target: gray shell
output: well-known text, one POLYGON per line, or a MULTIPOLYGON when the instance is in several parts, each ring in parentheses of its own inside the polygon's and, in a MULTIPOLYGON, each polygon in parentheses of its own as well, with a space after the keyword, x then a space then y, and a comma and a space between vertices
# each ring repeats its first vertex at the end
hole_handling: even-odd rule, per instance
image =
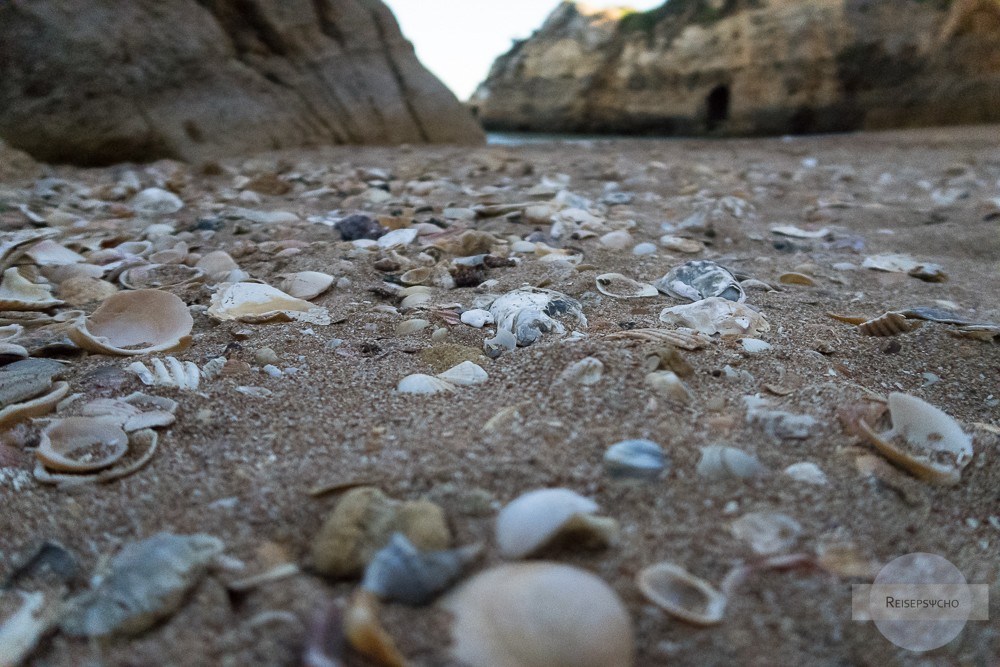
POLYGON ((367 567, 361 587, 370 591, 381 599, 388 601, 398 601, 408 605, 417 606, 428 603, 439 593, 447 588, 459 577, 466 566, 478 557, 482 547, 477 545, 450 550, 422 553, 401 533, 394 533, 387 546, 378 551, 367 567))
POLYGON ((720 265, 708 260, 693 260, 673 269, 662 278, 654 283, 657 289, 671 296, 687 299, 693 302, 712 297, 720 297, 731 301, 743 303, 747 297, 739 283, 730 271, 720 265))
POLYGON ((518 346, 528 346, 535 342, 545 333, 554 332, 561 335, 565 332, 565 327, 555 318, 562 316, 573 316, 581 326, 586 326, 587 322, 579 302, 559 292, 538 288, 526 287, 514 290, 495 299, 489 306, 489 311, 493 316, 499 330, 504 329, 514 334, 518 346))

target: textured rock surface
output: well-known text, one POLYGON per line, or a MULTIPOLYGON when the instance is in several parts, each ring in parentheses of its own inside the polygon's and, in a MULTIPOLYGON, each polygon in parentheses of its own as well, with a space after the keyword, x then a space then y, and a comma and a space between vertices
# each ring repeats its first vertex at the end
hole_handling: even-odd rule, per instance
POLYGON ((167 157, 195 160, 287 147, 335 143, 482 142, 482 133, 450 92, 419 63, 387 7, 378 0, 43 0, 0 3, 0 137, 41 160, 96 164, 167 157))
POLYGON ((472 101, 486 128, 545 131, 646 132, 662 134, 745 134, 792 133, 1000 121, 1000 1, 990 0, 672 0, 657 9, 637 14, 618 10, 592 11, 564 1, 537 33, 498 59, 472 101))

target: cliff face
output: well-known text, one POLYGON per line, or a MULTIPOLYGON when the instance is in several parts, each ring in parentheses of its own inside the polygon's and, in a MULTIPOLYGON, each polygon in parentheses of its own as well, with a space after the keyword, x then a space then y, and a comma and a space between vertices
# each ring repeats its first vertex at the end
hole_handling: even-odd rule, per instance
POLYGON ((471 101, 487 129, 678 134, 779 134, 1000 121, 1000 0, 674 0, 646 13, 595 12, 565 1, 536 33, 499 58, 471 101))
POLYGON ((196 160, 279 148, 334 143, 482 142, 481 129, 444 85, 420 65, 388 8, 378 0, 36 0, 0 3, 0 137, 45 161, 96 164, 167 157, 196 160))

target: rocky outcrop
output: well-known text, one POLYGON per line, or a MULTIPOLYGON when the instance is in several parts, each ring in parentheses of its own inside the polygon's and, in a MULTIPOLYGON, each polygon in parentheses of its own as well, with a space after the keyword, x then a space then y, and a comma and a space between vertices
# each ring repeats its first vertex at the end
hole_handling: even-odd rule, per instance
POLYGON ((657 9, 641 13, 618 10, 593 11, 568 1, 560 5, 535 34, 498 59, 470 103, 487 129, 506 130, 742 135, 799 133, 1000 121, 1000 0, 671 0, 657 9))
POLYGON ((44 161, 93 164, 173 158, 193 161, 281 148, 335 143, 482 142, 482 131, 449 90, 419 63, 388 8, 378 0, 13 0, 0 3, 0 138, 44 161))

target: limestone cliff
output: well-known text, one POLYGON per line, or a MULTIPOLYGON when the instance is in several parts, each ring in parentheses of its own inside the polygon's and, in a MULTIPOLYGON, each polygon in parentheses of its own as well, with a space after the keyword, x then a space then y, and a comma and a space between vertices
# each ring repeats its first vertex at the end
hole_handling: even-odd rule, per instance
POLYGON ((517 44, 495 62, 488 77, 471 101, 486 129, 509 130, 735 135, 797 133, 1000 121, 1000 0, 672 0, 649 12, 594 11, 572 2, 563 2, 532 37, 517 44))
POLYGON ((379 0, 12 0, 0 3, 0 138, 42 160, 91 164, 169 157, 196 160, 288 147, 334 143, 482 142, 482 131, 446 87, 421 66, 388 8, 379 0))

